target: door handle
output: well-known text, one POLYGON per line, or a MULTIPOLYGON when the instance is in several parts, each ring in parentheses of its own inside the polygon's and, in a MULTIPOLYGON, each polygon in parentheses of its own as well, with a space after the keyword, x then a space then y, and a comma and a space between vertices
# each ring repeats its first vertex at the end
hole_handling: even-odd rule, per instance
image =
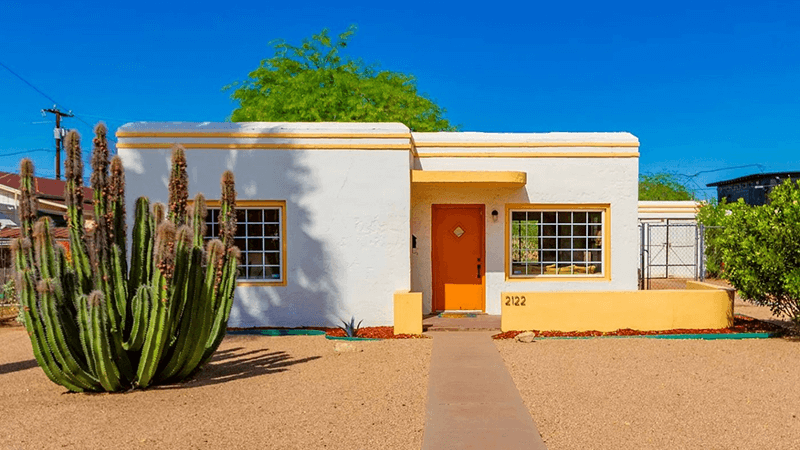
POLYGON ((481 264, 478 264, 477 267, 477 278, 480 279, 481 277, 481 264))

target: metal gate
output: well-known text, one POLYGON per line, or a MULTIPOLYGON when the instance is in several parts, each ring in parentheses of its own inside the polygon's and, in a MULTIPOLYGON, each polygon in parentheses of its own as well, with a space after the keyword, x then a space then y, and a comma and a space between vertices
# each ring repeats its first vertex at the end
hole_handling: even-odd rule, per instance
POLYGON ((700 280, 704 278, 703 238, 702 225, 683 222, 675 223, 668 219, 663 223, 657 223, 639 222, 639 246, 640 250, 639 273, 640 289, 653 289, 684 288, 686 280, 700 280))

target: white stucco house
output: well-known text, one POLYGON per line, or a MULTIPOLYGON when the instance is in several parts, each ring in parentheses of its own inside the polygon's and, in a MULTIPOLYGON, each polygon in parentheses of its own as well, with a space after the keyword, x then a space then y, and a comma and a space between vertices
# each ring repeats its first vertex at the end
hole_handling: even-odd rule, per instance
MULTIPOLYGON (((129 205, 140 195, 166 203, 170 149, 176 142, 186 147, 191 195, 202 191, 208 199, 219 199, 219 177, 226 168, 235 172, 240 212, 237 245, 244 251, 230 327, 332 325, 353 315, 365 325, 387 325, 393 322, 393 295, 405 291, 422 293, 422 313, 450 310, 465 310, 501 314, 501 292, 630 291, 637 290, 638 138, 628 133, 482 133, 468 132, 414 133, 400 123, 129 123, 117 130, 117 149, 125 164, 129 205)), ((214 212, 209 214, 210 233, 214 233, 214 212)))

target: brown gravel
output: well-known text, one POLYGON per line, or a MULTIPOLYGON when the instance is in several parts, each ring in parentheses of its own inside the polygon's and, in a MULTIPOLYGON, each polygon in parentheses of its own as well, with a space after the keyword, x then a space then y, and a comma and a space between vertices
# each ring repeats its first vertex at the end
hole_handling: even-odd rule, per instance
POLYGON ((800 443, 800 341, 784 339, 730 340, 710 341, 643 339, 591 339, 587 340, 548 340, 525 344, 509 340, 496 340, 496 344, 547 445, 549 450, 586 449, 799 449, 800 443))
POLYGON ((318 336, 276 337, 228 336, 211 363, 196 379, 184 384, 122 394, 71 394, 49 381, 35 363, 27 336, 22 328, 0 328, 0 449, 31 449, 64 448, 72 449, 137 448, 179 449, 186 448, 248 448, 410 449, 422 447, 428 372, 432 339, 354 342, 360 352, 336 354, 333 349, 335 343, 318 336))

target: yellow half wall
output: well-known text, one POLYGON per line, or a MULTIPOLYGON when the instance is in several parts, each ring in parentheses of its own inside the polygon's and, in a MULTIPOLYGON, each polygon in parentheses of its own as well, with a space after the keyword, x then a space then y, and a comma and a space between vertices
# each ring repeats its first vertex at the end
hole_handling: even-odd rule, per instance
POLYGON ((582 331, 611 331, 627 328, 636 330, 709 329, 725 328, 733 325, 733 291, 705 283, 689 282, 686 290, 612 291, 584 292, 502 292, 501 331, 523 330, 582 331))
POLYGON ((394 334, 422 334, 422 292, 397 291, 394 295, 394 334))

